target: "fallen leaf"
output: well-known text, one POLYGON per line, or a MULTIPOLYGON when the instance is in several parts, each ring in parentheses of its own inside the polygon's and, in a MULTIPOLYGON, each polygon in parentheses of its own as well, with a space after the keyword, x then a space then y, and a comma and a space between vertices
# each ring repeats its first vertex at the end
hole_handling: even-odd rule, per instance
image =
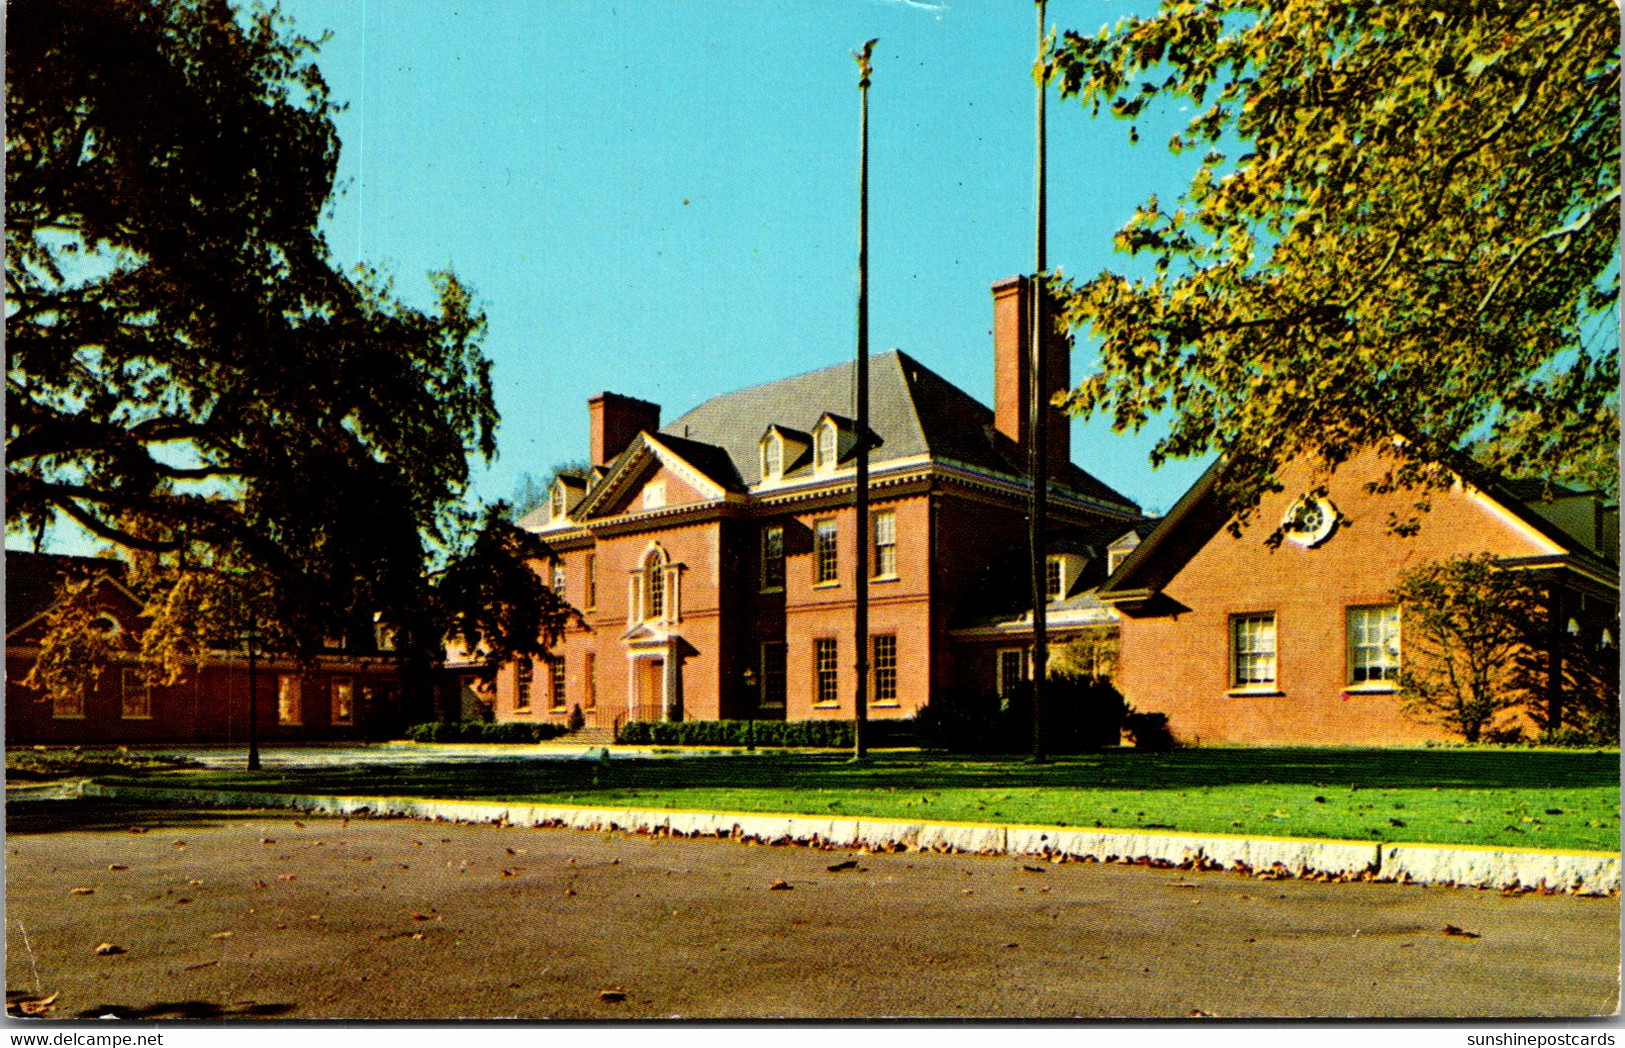
POLYGON ((175 905, 187 905, 191 903, 192 899, 188 897, 180 897, 175 900, 175 905))
POLYGON ((431 920, 433 918, 429 915, 417 912, 413 912, 409 916, 414 920, 422 922, 431 920))
POLYGON ((786 881, 782 879, 774 879, 769 886, 769 890, 780 891, 792 890, 792 886, 786 881))
POLYGON ((625 991, 620 989, 606 989, 599 992, 599 999, 606 1003, 618 1003, 624 1001, 627 995, 625 991))
POLYGON ((187 846, 185 840, 177 840, 172 843, 172 847, 177 848, 184 848, 187 846))
POLYGON ((502 877, 507 878, 515 877, 517 875, 516 870, 504 868, 499 871, 499 875, 502 877))
POLYGON ((292 824, 294 827, 301 830, 305 829, 305 824, 300 821, 294 820, 292 824))
POLYGON ((1200 1009, 1192 1008, 1189 1013, 1189 1017, 1215 1017, 1215 1013, 1210 1013, 1200 1009))
POLYGON ((291 882, 297 880, 297 875, 289 873, 291 874, 277 874, 278 880, 287 882, 291 882))
POLYGON ((70 889, 69 894, 74 895, 89 895, 94 894, 94 889, 89 887, 75 887, 70 889))
POLYGON ((1470 939, 1476 939, 1482 937, 1477 933, 1468 931, 1453 925, 1448 924, 1443 928, 1443 933, 1447 936, 1458 937, 1470 939))
POLYGON ((267 846, 275 845, 277 842, 275 838, 264 837, 260 838, 260 844, 267 846))
POLYGON ((827 866, 827 872, 839 872, 858 869, 858 863, 856 859, 851 859, 840 862, 827 866))
POLYGON ((54 1010, 56 1001, 59 996, 59 992, 54 992, 48 996, 41 998, 19 1000, 16 1004, 18 1011, 24 1016, 39 1015, 54 1010))
POLYGON ((102 942, 94 950, 95 955, 104 956, 122 954, 126 952, 124 948, 108 942, 102 942))
POLYGON ((1029 865, 1024 865, 1020 868, 1024 871, 1032 873, 1047 873, 1047 868, 1029 865))
POLYGON ((128 866, 124 864, 113 863, 108 866, 109 871, 116 872, 124 871, 128 869, 128 866))
POLYGON ((234 933, 230 930, 224 930, 212 934, 210 938, 222 939, 232 937, 234 933))
POLYGON ((188 879, 187 884, 195 886, 201 886, 204 882, 200 879, 188 879))
POLYGON ((572 888, 567 888, 564 894, 567 897, 575 897, 578 893, 572 888))

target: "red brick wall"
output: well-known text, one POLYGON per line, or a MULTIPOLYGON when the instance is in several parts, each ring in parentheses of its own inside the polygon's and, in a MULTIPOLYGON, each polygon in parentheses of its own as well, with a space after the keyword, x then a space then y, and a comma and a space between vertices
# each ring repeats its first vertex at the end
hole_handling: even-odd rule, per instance
MULTIPOLYGON (((172 686, 151 688, 150 718, 128 718, 123 715, 122 665, 107 666, 86 700, 83 718, 56 718, 52 705, 19 684, 34 659, 29 650, 8 650, 6 728, 8 745, 38 745, 184 743, 247 743, 249 678, 245 659, 230 659, 210 664, 172 686)), ((259 740, 267 743, 361 739, 371 736, 399 737, 400 689, 393 667, 380 663, 355 663, 309 669, 260 661, 256 668, 257 727, 259 740), (301 680, 300 725, 278 723, 278 677, 296 674, 301 680), (345 677, 353 683, 353 725, 331 723, 331 681, 345 677)))
POLYGON ((1307 468, 1288 471, 1283 493, 1265 498, 1251 526, 1238 539, 1221 530, 1163 591, 1183 610, 1161 617, 1127 617, 1122 625, 1119 687, 1137 710, 1167 712, 1175 734, 1186 741, 1323 745, 1403 743, 1443 737, 1439 730, 1405 718, 1396 695, 1348 693, 1345 613, 1350 606, 1391 604, 1388 594, 1402 572, 1427 560, 1481 552, 1522 557, 1551 551, 1548 543, 1480 498, 1457 489, 1435 497, 1418 536, 1394 536, 1384 526, 1391 511, 1407 517, 1415 495, 1367 495, 1362 486, 1380 474, 1381 461, 1371 453, 1340 468, 1329 483, 1329 499, 1348 520, 1318 547, 1306 549, 1287 541, 1272 552, 1263 542, 1293 501, 1314 483, 1307 468), (1267 610, 1276 613, 1277 696, 1230 696, 1230 616, 1267 610))

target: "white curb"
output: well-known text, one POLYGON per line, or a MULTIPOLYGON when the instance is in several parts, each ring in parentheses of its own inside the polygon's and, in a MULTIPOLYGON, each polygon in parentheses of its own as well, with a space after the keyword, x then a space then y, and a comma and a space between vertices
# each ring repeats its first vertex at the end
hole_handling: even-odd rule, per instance
POLYGON ((408 798, 324 796, 108 786, 86 781, 79 787, 82 796, 188 803, 199 806, 285 808, 333 815, 399 817, 433 820, 736 839, 895 851, 946 851, 976 854, 1003 854, 1244 871, 1264 875, 1305 877, 1324 876, 1485 888, 1543 890, 1588 895, 1610 895, 1621 891, 1620 854, 1595 852, 1567 853, 1486 847, 1367 843, 1351 841, 1260 838, 1105 830, 734 813, 641 811, 408 798))

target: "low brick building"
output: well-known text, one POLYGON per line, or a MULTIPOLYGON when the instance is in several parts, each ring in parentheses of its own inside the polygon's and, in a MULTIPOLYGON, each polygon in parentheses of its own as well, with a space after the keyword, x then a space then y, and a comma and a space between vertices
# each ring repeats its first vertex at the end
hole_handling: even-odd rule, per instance
POLYGON ((1122 615, 1118 686, 1138 711, 1167 713, 1174 735, 1190 743, 1312 744, 1329 745, 1405 743, 1445 737, 1442 730, 1405 716, 1396 678, 1405 645, 1400 611, 1390 594, 1403 572, 1427 561, 1489 553, 1510 569, 1528 572, 1545 589, 1554 624, 1548 654, 1578 647, 1613 651, 1618 641, 1618 511, 1593 494, 1551 485, 1478 479, 1436 493, 1416 535, 1398 535, 1387 523, 1412 516, 1415 493, 1372 493, 1389 465, 1373 451, 1352 459, 1331 475, 1323 498, 1311 495, 1318 482, 1302 463, 1283 472, 1284 491, 1266 497, 1238 537, 1228 532, 1229 517, 1213 494, 1222 459, 1189 491, 1095 595, 1122 615), (1274 549, 1264 540, 1279 525, 1286 538, 1274 549))
MULTIPOLYGON (((245 652, 213 651, 202 666, 170 686, 148 685, 136 671, 134 658, 144 626, 141 602, 123 583, 125 565, 115 560, 7 551, 5 561, 7 637, 6 656, 6 741, 8 745, 191 743, 244 744, 248 738, 250 666, 245 652), (58 600, 64 578, 88 578, 112 654, 85 693, 47 698, 21 685, 37 656, 48 613, 58 600)), ((362 651, 347 638, 309 664, 257 653, 253 670, 258 738, 265 743, 354 740, 395 736, 402 726, 401 690, 393 659, 372 647, 362 651)))
MULTIPOLYGON (((949 632, 965 606, 975 604, 990 564, 1026 542, 1029 364, 1026 324, 1030 284, 1018 278, 994 285, 995 408, 990 410, 902 351, 871 358, 870 526, 861 536, 855 521, 855 364, 844 364, 713 398, 662 428, 657 405, 605 392, 589 401, 591 476, 557 480, 548 504, 521 522, 549 542, 556 559, 538 568, 584 618, 561 642, 558 661, 506 666, 497 679, 493 712, 501 720, 565 719, 578 707, 587 724, 608 728, 628 719, 851 719, 855 699, 854 548, 866 542, 870 564, 869 711, 874 718, 907 717, 941 688, 993 676, 996 646, 956 643, 949 632)), ((1068 421, 1055 412, 1048 430, 1052 522, 1058 534, 1077 529, 1114 538, 1142 521, 1137 505, 1071 462, 1068 421)), ((1068 387, 1068 353, 1057 345, 1043 383, 1046 394, 1068 387)))

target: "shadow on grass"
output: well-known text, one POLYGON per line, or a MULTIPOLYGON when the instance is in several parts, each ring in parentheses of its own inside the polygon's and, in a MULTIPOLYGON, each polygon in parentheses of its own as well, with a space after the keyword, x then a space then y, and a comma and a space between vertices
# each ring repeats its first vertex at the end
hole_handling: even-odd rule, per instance
POLYGON ((773 753, 713 760, 617 758, 606 769, 593 760, 442 764, 404 761, 398 765, 268 772, 182 772, 145 778, 139 784, 276 792, 426 796, 454 799, 542 796, 569 797, 586 804, 597 794, 689 789, 749 789, 857 791, 1032 788, 1047 789, 1180 790, 1266 784, 1375 789, 1551 789, 1616 787, 1621 779, 1618 752, 1500 750, 1280 749, 1196 749, 1157 754, 1123 751, 1059 758, 1048 764, 1024 763, 1021 758, 969 758, 911 753, 874 755, 864 763, 850 764, 845 754, 773 753))

